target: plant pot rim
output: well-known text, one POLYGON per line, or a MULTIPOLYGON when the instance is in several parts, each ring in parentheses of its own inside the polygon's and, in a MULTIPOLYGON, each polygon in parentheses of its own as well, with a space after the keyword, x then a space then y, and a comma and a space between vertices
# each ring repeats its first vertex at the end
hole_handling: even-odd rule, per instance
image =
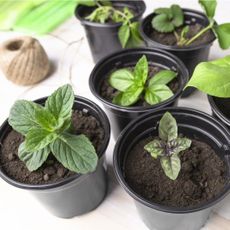
POLYGON ((100 60, 95 66, 92 71, 90 75, 89 82, 89 86, 92 93, 92 94, 104 104, 111 108, 114 108, 120 111, 127 112, 147 112, 153 109, 163 107, 168 104, 172 103, 175 99, 179 97, 183 89, 189 78, 188 70, 187 69, 184 64, 179 58, 172 54, 166 51, 156 48, 131 48, 119 51, 118 51, 107 56, 100 60), (95 87, 93 78, 94 78, 95 73, 100 67, 103 63, 124 54, 131 55, 134 53, 144 53, 142 54, 149 53, 154 53, 157 55, 161 55, 177 62, 180 67, 184 80, 184 85, 182 84, 175 94, 171 97, 168 99, 164 101, 151 106, 132 106, 126 107, 117 105, 110 102, 103 98, 97 91, 95 87))
MULTIPOLYGON (((216 39, 216 37, 214 33, 213 34, 213 39, 208 42, 196 46, 192 46, 184 47, 180 48, 176 46, 173 46, 165 45, 155 41, 152 39, 145 33, 143 28, 145 24, 147 19, 152 18, 155 13, 153 12, 142 19, 141 23, 140 30, 141 35, 145 41, 147 41, 153 45, 154 45, 162 49, 164 49, 170 51, 179 51, 177 52, 184 51, 189 51, 198 50, 204 48, 208 46, 211 46, 216 39)), ((205 17, 208 21, 208 19, 205 14, 201 11, 191 9, 187 8, 182 8, 183 12, 188 15, 192 13, 193 14, 197 15, 203 17, 205 17)))
MULTIPOLYGON (((114 23, 104 23, 104 24, 96 22, 92 22, 83 18, 79 15, 79 10, 82 8, 93 8, 93 6, 90 6, 80 5, 75 8, 75 14, 76 18, 80 21, 82 25, 85 25, 94 27, 103 28, 120 27, 122 24, 122 22, 114 23)), ((139 13, 138 13, 131 19, 132 23, 134 21, 136 21, 142 16, 146 9, 146 5, 144 1, 140 0, 142 1, 137 1, 142 4, 142 7, 139 13)), ((129 1, 125 1, 123 2, 117 2, 120 4, 129 4, 129 1)))
MULTIPOLYGON (((20 182, 17 181, 10 177, 0 168, 0 177, 4 180, 10 184, 14 186, 22 189, 33 190, 44 190, 53 189, 67 184, 75 180, 83 180, 87 177, 94 172, 89 173, 85 174, 75 174, 58 182, 46 184, 28 184, 20 182)), ((108 119, 105 113, 97 104, 86 98, 79 96, 75 96, 75 103, 81 102, 86 104, 90 107, 95 109, 99 115, 101 124, 105 125, 104 126, 103 128, 105 133, 104 141, 100 150, 98 154, 99 160, 103 155, 104 157, 110 138, 110 124, 108 119)), ((0 131, 9 127, 11 128, 9 124, 8 123, 8 119, 6 119, 3 123, 0 128, 0 131)), ((42 101, 47 99, 47 97, 44 97, 34 100, 34 102, 42 101)))
MULTIPOLYGON (((118 153, 122 151, 118 148, 120 148, 120 144, 124 141, 123 137, 127 135, 133 127, 135 127, 139 122, 143 121, 152 115, 153 113, 166 111, 178 113, 179 112, 187 115, 188 117, 191 114, 199 116, 203 120, 208 119, 210 123, 216 127, 219 127, 229 139, 228 145, 229 145, 228 149, 225 151, 229 151, 230 147, 230 131, 220 122, 212 117, 212 116, 204 112, 195 109, 184 107, 169 107, 167 108, 159 109, 153 112, 146 113, 142 115, 128 124, 119 136, 115 145, 113 155, 113 164, 115 175, 119 183, 124 189, 135 201, 139 202, 143 205, 156 210, 163 212, 176 214, 180 214, 191 213, 203 210, 215 205, 230 193, 230 184, 228 183, 226 187, 222 193, 218 196, 211 200, 206 202, 199 206, 190 208, 185 208, 171 207, 157 203, 149 201, 134 191, 128 184, 125 180, 123 175, 123 171, 120 166, 118 162, 118 153)), ((230 164, 229 157, 228 159, 230 164)))
POLYGON ((209 95, 208 94, 208 99, 211 106, 212 110, 217 117, 227 125, 230 126, 230 119, 226 117, 227 116, 223 114, 214 101, 214 97, 209 95))

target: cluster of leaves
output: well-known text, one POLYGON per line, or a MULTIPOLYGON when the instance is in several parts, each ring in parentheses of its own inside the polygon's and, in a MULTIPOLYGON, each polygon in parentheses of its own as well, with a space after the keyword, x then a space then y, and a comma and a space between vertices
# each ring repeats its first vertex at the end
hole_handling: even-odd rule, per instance
POLYGON ((70 85, 64 85, 55 91, 46 101, 44 107, 38 104, 27 100, 17 100, 11 109, 9 117, 9 123, 13 129, 25 136, 25 141, 19 146, 18 155, 21 160, 25 162, 27 168, 31 171, 37 170, 47 159, 51 152, 57 160, 66 168, 72 171, 83 174, 94 171, 97 164, 98 158, 94 147, 88 138, 84 135, 74 135, 70 133, 72 112, 72 109, 74 101, 74 93, 70 85))
POLYGON ((218 38, 219 44, 222 49, 228 49, 230 46, 230 23, 226 23, 218 25, 215 22, 214 18, 216 10, 217 2, 216 0, 199 0, 199 2, 203 8, 209 20, 209 24, 198 33, 191 38, 186 38, 189 31, 189 27, 183 25, 185 24, 184 15, 182 9, 177 5, 173 5, 169 8, 159 8, 154 11, 157 15, 153 18, 152 23, 153 28, 158 31, 165 33, 169 32, 173 32, 177 40, 177 44, 180 46, 187 46, 191 44, 201 36, 211 29, 215 33, 217 38, 218 38), (182 27, 181 33, 179 35, 176 29, 182 27))
MULTIPOLYGON (((119 40, 123 48, 128 47, 136 47, 141 45, 143 41, 140 35, 139 30, 140 23, 138 22, 132 22, 131 20, 134 16, 134 14, 130 11, 128 7, 124 7, 123 10, 119 10, 113 7, 113 6, 110 1, 94 1, 90 0, 92 1, 90 5, 92 6, 96 6, 95 10, 89 15, 85 18, 88 20, 95 22, 104 23, 110 20, 116 23, 122 23, 121 27, 119 28, 118 35, 119 40)), ((80 3, 84 5, 84 2, 80 3)))
POLYGON ((187 149, 191 146, 192 141, 190 139, 178 137, 178 130, 177 123, 174 117, 167 111, 160 120, 158 133, 159 137, 150 142, 144 146, 144 149, 149 152, 154 159, 160 158, 160 162, 164 172, 166 176, 173 180, 176 180, 178 176, 181 169, 181 162, 179 157, 179 153, 187 149))
POLYGON ((208 62, 204 62, 197 65, 191 78, 186 87, 190 86, 195 87, 204 92, 210 95, 218 97, 226 98, 230 98, 230 56, 226 56, 226 57, 216 60, 208 62))
POLYGON ((119 91, 118 95, 113 98, 113 103, 118 105, 125 106, 129 106, 135 104, 139 99, 144 91, 144 99, 148 104, 153 105, 161 102, 173 96, 173 91, 172 93, 171 89, 166 85, 171 81, 177 76, 176 72, 168 70, 163 70, 154 75, 154 77, 151 77, 148 82, 147 79, 149 72, 148 67, 148 63, 147 59, 144 54, 139 60, 134 68, 134 70, 132 71, 126 68, 120 69, 112 73, 109 79, 109 84, 114 88, 119 91))

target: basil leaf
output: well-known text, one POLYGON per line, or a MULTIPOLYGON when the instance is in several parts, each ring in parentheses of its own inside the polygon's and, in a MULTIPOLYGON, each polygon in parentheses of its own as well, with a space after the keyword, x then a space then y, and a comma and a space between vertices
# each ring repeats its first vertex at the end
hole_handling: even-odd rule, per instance
POLYGON ((207 16, 207 17, 212 18, 215 16, 216 7, 217 5, 217 1, 215 0, 199 0, 199 2, 202 6, 204 9, 207 16))
POLYGON ((50 132, 46 130, 39 128, 32 128, 27 134, 25 140, 25 147, 26 151, 30 152, 34 152, 38 151, 42 149, 55 140, 58 136, 56 133, 50 132))
POLYGON ((162 140, 166 141, 170 141, 176 139, 178 134, 178 130, 177 123, 174 117, 168 112, 166 112, 161 119, 159 125, 159 136, 162 140))
POLYGON ((166 14, 161 14, 156 16, 155 16, 152 21, 151 24, 152 22, 152 27, 159 32, 166 33, 166 32, 170 32, 174 31, 174 25, 166 14))
POLYGON ((125 48, 130 36, 130 29, 129 25, 125 23, 126 24, 122 23, 124 24, 119 28, 118 32, 118 36, 122 46, 122 48, 125 48))
POLYGON ((64 118, 63 119, 70 117, 72 113, 72 109, 74 101, 74 94, 72 88, 69 84, 67 84, 59 88, 52 94, 48 98, 46 101, 45 106, 45 108, 52 113, 57 120, 60 118, 64 118))
POLYGON ((21 160, 25 163, 29 171, 34 171, 41 167, 43 163, 47 160, 48 156, 49 156, 50 150, 49 146, 47 146, 44 148, 38 151, 34 152, 27 152, 25 146, 25 142, 24 142, 20 144, 18 152, 18 155, 20 159, 21 160))
POLYGON ((33 102, 28 101, 24 100, 19 100, 15 102, 10 111, 10 113, 8 121, 10 125, 11 125, 13 129, 22 134, 25 135, 29 132, 28 131, 34 127, 38 127, 39 126, 37 121, 35 117, 35 111, 41 108, 40 106, 33 102))
POLYGON ((182 26, 184 23, 184 14, 182 10, 179 5, 172 5, 171 8, 172 13, 173 17, 172 23, 176 26, 174 27, 177 27, 182 26))
POLYGON ((125 92, 121 92, 116 96, 114 97, 112 102, 115 104, 122 106, 129 106, 134 104, 139 100, 140 96, 144 89, 143 87, 140 87, 136 85, 131 85, 125 92))
POLYGON ((86 136, 82 135, 80 135, 76 136, 76 135, 65 134, 63 135, 57 139, 51 144, 51 148, 52 152, 58 161, 63 164, 64 167, 70 169, 68 170, 83 174, 90 172, 92 172, 96 169, 98 158, 94 147, 86 136))
POLYGON ((195 87, 200 90, 210 95, 220 97, 226 98, 230 97, 230 55, 220 59, 214 61, 201 63, 196 67, 191 79, 190 80, 186 86, 186 87, 190 86, 195 87))
POLYGON ((152 77, 149 82, 149 86, 156 84, 167 84, 174 79, 177 75, 177 73, 173 71, 169 70, 163 70, 159 72, 152 77))
POLYGON ((148 88, 146 90, 145 96, 145 100, 148 104, 153 105, 159 103, 168 99, 173 96, 173 94, 171 90, 168 86, 164 85, 150 85, 152 86, 148 86, 148 88))
POLYGON ((133 74, 134 74, 135 82, 135 83, 141 87, 142 85, 143 87, 145 83, 148 76, 148 63, 147 59, 145 55, 143 55, 138 61, 136 65, 135 66, 133 74))
POLYGON ((134 17, 134 15, 130 10, 128 7, 124 7, 123 10, 123 12, 126 16, 128 20, 129 20, 134 17))
POLYGON ((130 37, 129 39, 126 47, 129 48, 138 47, 142 46, 143 42, 142 38, 139 31, 140 23, 141 22, 134 22, 130 24, 130 37))
POLYGON ((153 12, 156 14, 163 14, 167 15, 168 19, 172 19, 173 18, 173 14, 171 8, 158 8, 153 12))
POLYGON ((223 23, 225 24, 218 25, 213 27, 215 33, 216 33, 220 47, 223 49, 228 49, 230 46, 230 23, 223 23))
POLYGON ((177 155, 173 155, 169 157, 161 157, 160 159, 161 165, 163 169, 166 176, 173 180, 176 180, 179 174, 181 167, 181 163, 180 159, 177 155))
POLYGON ((190 139, 186 138, 177 138, 175 139, 170 141, 168 144, 170 151, 170 155, 173 154, 178 154, 182 151, 186 150, 187 149, 191 146, 192 141, 190 139))
POLYGON ((109 84, 114 88, 118 90, 123 92, 129 88, 134 82, 134 78, 133 74, 130 70, 126 69, 120 69, 114 72, 113 72, 109 78, 109 84))
POLYGON ((148 144, 144 146, 144 149, 150 153, 153 158, 157 159, 157 157, 162 155, 164 151, 164 147, 163 143, 159 140, 154 140, 148 143, 148 144))

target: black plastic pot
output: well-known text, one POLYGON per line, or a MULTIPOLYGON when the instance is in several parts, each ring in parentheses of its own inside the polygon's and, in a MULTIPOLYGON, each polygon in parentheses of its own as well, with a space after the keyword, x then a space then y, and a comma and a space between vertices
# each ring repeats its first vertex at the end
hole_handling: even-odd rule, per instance
POLYGON ((230 132, 219 122, 210 116, 202 112, 191 109, 177 107, 179 108, 168 108, 160 109, 154 112, 148 113, 143 115, 128 125, 119 137, 114 150, 114 165, 116 177, 121 185, 134 200, 139 214, 142 219, 149 229, 166 230, 198 230, 203 226, 209 215, 213 207, 229 193, 230 189, 230 183, 227 184, 221 194, 219 194, 216 198, 194 208, 177 208, 165 206, 157 203, 150 202, 135 192, 127 183, 124 177, 124 163, 131 148, 141 140, 151 135, 157 134, 157 128, 159 121, 165 112, 168 111, 176 118, 180 132, 189 137, 201 140, 209 144, 224 161, 225 161, 228 168, 228 176, 230 179, 230 132))
MULTIPOLYGON (((189 76, 191 77, 196 66, 196 65, 200 63, 200 62, 207 61, 209 56, 210 48, 216 38, 213 32, 213 39, 211 39, 209 43, 204 44, 197 46, 195 46, 179 48, 176 46, 170 46, 158 43, 150 38, 150 35, 153 30, 151 23, 153 17, 157 14, 153 13, 152 13, 142 20, 141 26, 140 29, 141 34, 148 47, 153 47, 162 49, 171 53, 175 55, 183 61, 189 72, 189 76)), ((208 26, 209 22, 208 18, 201 12, 189 9, 183 9, 184 14, 185 16, 185 20, 187 25, 190 25, 198 23, 204 26, 208 26)), ((189 96, 191 93, 195 91, 195 88, 190 87, 184 91, 182 96, 185 97, 189 96)))
MULTIPOLYGON (((123 49, 118 38, 118 31, 122 23, 107 23, 103 24, 89 21, 84 18, 91 13, 94 8, 86 6, 78 6, 75 11, 76 16, 84 27, 85 31, 91 51, 93 58, 95 63, 107 55, 114 52, 123 49)), ((145 2, 141 0, 131 1, 117 0, 112 2, 114 7, 127 7, 130 9, 132 9, 136 16, 131 21, 140 21, 141 18, 146 8, 145 2)))
POLYGON ((230 98, 220 98, 216 97, 208 96, 209 102, 210 103, 213 115, 214 116, 227 126, 230 130, 230 98))
MULTIPOLYGON (((110 134, 110 127, 108 119, 104 112, 94 103, 82 97, 76 97, 75 99, 74 108, 79 110, 86 109, 99 120, 105 132, 104 142, 99 153, 98 152, 99 160, 98 165, 95 172, 83 175, 76 174, 70 177, 58 182, 50 184, 36 185, 26 184, 18 182, 11 178, 0 168, 0 175, 5 181, 14 186, 23 189, 30 191, 50 212, 56 216, 64 218, 69 218, 86 213, 96 208, 103 200, 105 196, 107 188, 105 156, 105 152, 109 142, 110 134)), ((0 140, 1 142, 12 129, 9 125, 7 119, 0 128, 0 140)), ((46 101, 46 97, 35 101, 42 104, 46 101)))
POLYGON ((147 112, 154 111, 158 108, 166 107, 176 105, 184 87, 188 80, 188 73, 186 68, 182 62, 178 58, 171 54, 164 51, 158 49, 144 48, 137 49, 129 49, 118 52, 106 57, 97 64, 92 71, 90 76, 89 83, 90 89, 94 96, 98 98, 103 104, 109 117, 112 128, 113 137, 117 138, 120 133, 127 124, 132 120, 136 118, 142 114, 147 112), (134 66, 137 62, 145 53, 147 58, 151 65, 157 66, 166 69, 171 69, 178 72, 179 85, 179 89, 172 97, 167 100, 155 105, 146 107, 140 106, 123 107, 114 104, 104 99, 100 94, 101 86, 105 78, 108 78, 109 74, 116 69, 117 69, 129 66, 134 66))

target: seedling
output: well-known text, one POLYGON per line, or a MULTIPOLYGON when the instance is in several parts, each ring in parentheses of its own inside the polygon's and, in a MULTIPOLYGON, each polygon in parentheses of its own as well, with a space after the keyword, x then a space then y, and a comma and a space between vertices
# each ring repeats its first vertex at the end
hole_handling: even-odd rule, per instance
POLYGON ((190 139, 182 137, 178 137, 178 128, 177 123, 174 117, 167 111, 160 120, 158 132, 159 137, 157 137, 146 145, 144 147, 145 150, 149 152, 154 159, 160 158, 160 162, 163 170, 166 176, 172 180, 176 180, 178 176, 181 169, 181 162, 178 154, 187 149, 191 146, 192 141, 190 139))
MULTIPOLYGON (((143 41, 140 35, 139 31, 139 27, 140 23, 138 22, 132 22, 131 20, 134 16, 134 14, 130 11, 128 7, 124 7, 121 11, 113 7, 112 3, 109 1, 105 1, 91 0, 91 6, 95 6, 96 7, 94 11, 85 18, 93 22, 105 23, 109 21, 111 21, 117 23, 122 23, 121 27, 119 28, 118 35, 119 40, 123 48, 128 47, 136 47, 141 45, 143 41)), ((85 2, 81 2, 82 5, 85 2)))
POLYGON ((129 106, 134 104, 138 101, 143 93, 144 99, 148 104, 153 105, 161 102, 173 96, 173 92, 171 90, 167 85, 170 82, 177 76, 176 72, 169 70, 163 70, 159 72, 153 77, 148 81, 147 79, 149 70, 148 69, 148 63, 147 59, 144 54, 139 60, 135 66, 133 71, 127 68, 120 69, 112 73, 109 79, 109 83, 111 86, 119 91, 118 95, 113 98, 113 103, 118 105, 125 106, 129 106))
POLYGON ((184 26, 185 24, 184 14, 182 10, 179 5, 173 5, 169 8, 159 8, 154 11, 157 15, 152 19, 152 25, 155 30, 159 32, 166 33, 173 32, 176 38, 178 46, 188 46, 192 44, 196 40, 204 34, 210 30, 211 30, 215 33, 217 38, 218 38, 219 44, 222 49, 228 49, 230 46, 230 23, 219 24, 221 25, 216 24, 214 18, 217 4, 217 0, 199 0, 199 2, 203 8, 206 15, 209 20, 209 24, 198 33, 191 38, 187 37, 189 30, 189 25, 184 26), (182 28, 180 34, 177 31, 178 28, 182 28))
POLYGON ((216 60, 208 62, 204 62, 197 65, 192 76, 190 80, 187 84, 186 87, 190 86, 195 87, 200 90, 212 96, 214 96, 224 98, 230 98, 230 55, 223 58, 216 60))
POLYGON ((25 141, 19 146, 18 155, 21 160, 25 162, 27 168, 31 171, 37 170, 47 159, 51 152, 57 160, 66 168, 77 173, 83 174, 94 171, 97 164, 98 158, 94 147, 88 138, 84 135, 74 135, 70 133, 71 123, 72 109, 74 101, 74 93, 70 85, 64 85, 56 90, 46 101, 44 107, 38 104, 27 100, 17 100, 11 109, 9 117, 9 123, 13 129, 25 136, 25 141))

